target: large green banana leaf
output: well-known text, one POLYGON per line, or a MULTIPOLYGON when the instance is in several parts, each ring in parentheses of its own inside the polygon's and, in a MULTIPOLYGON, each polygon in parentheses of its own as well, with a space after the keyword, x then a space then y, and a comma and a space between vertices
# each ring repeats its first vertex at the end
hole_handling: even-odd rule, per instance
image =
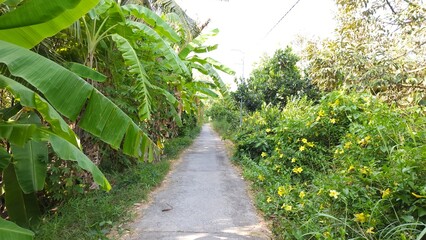
POLYGON ((137 87, 138 85, 139 94, 142 96, 140 100, 141 104, 139 107, 139 115, 140 119, 149 119, 151 114, 152 108, 151 96, 149 90, 154 90, 165 96, 167 101, 172 105, 178 102, 175 97, 167 91, 154 85, 150 83, 146 72, 144 68, 139 59, 135 50, 131 45, 129 41, 123 37, 117 34, 113 34, 112 38, 116 43, 118 48, 121 52, 130 73, 135 74, 138 78, 137 87))
POLYGON ((20 227, 14 223, 9 221, 3 220, 5 219, 0 218, 0 239, 5 240, 11 239, 16 240, 31 240, 33 239, 35 234, 31 231, 20 227))
POLYGON ((82 64, 73 62, 69 62, 64 65, 70 70, 79 76, 83 78, 85 78, 99 82, 105 82, 107 78, 106 76, 82 64))
MULTIPOLYGON (((65 139, 46 128, 34 124, 10 122, 0 122, 0 138, 8 140, 11 144, 22 145, 30 140, 41 141, 46 141, 50 143, 53 150, 58 156, 60 158, 66 160, 76 161, 81 168, 91 173, 95 182, 101 187, 106 190, 110 190, 111 186, 103 174, 91 160, 77 147, 65 139)), ((142 155, 141 151, 142 145, 145 151, 145 149, 150 147, 150 140, 147 138, 141 138, 141 133, 132 125, 129 129, 133 130, 128 130, 129 134, 127 134, 130 140, 126 139, 124 144, 128 145, 132 147, 137 146, 137 151, 133 149, 127 152, 135 151, 142 155), (132 144, 135 140, 136 144, 132 144)))
POLYGON ((139 116, 141 120, 145 119, 149 119, 151 115, 151 107, 152 109, 151 97, 149 91, 148 86, 151 85, 148 79, 148 76, 144 68, 139 59, 135 50, 127 39, 117 34, 113 34, 112 37, 121 53, 125 61, 125 64, 128 66, 129 72, 136 75, 138 80, 137 84, 139 92, 141 105, 139 107, 139 116))
POLYGON ((53 107, 61 114, 74 121, 83 109, 83 106, 87 103, 87 108, 79 121, 79 126, 86 131, 91 133, 112 146, 113 148, 118 149, 123 141, 130 141, 134 144, 139 143, 138 150, 123 149, 126 154, 133 153, 137 153, 134 157, 143 158, 146 149, 142 142, 147 141, 153 144, 152 142, 147 140, 148 136, 141 131, 131 131, 140 135, 137 142, 126 136, 130 129, 134 129, 136 125, 127 115, 107 98, 100 93, 93 87, 75 74, 55 63, 33 52, 9 43, 0 40, 0 62, 5 63, 8 67, 11 74, 21 78, 39 90, 53 107))
MULTIPOLYGON (((5 150, 6 149, 0 148, 0 172, 2 172, 2 170, 6 168, 9 164, 11 159, 11 155, 5 150)), ((0 191, 0 196, 1 194, 1 189, 0 191)))
POLYGON ((169 68, 177 73, 180 73, 189 76, 190 72, 185 64, 179 57, 176 53, 170 46, 160 35, 145 24, 128 20, 126 24, 135 28, 136 28, 135 34, 140 35, 140 33, 144 34, 151 38, 158 44, 157 49, 160 50, 165 58, 165 65, 169 68))
POLYGON ((0 89, 4 88, 9 90, 14 95, 17 100, 19 100, 21 105, 30 108, 37 110, 41 115, 45 121, 49 123, 52 129, 52 131, 66 139, 77 147, 81 148, 78 140, 76 135, 68 125, 50 104, 33 91, 15 81, 0 74, 0 89))
POLYGON ((3 171, 3 178, 5 185, 5 197, 6 207, 11 220, 12 221, 23 227, 29 227, 32 223, 36 223, 41 214, 38 204, 35 197, 35 193, 29 194, 24 194, 21 189, 18 182, 15 172, 15 168, 13 164, 11 164, 3 171))
POLYGON ((215 85, 219 90, 223 97, 229 94, 228 90, 226 86, 220 76, 214 68, 209 64, 208 63, 201 65, 197 63, 190 63, 190 67, 196 69, 202 73, 211 77, 215 85))
POLYGON ((161 18, 157 14, 145 7, 139 5, 133 4, 129 4, 122 7, 123 12, 128 15, 132 15, 143 20, 153 28, 160 36, 164 36, 172 42, 176 43, 181 41, 181 39, 177 33, 161 18))
POLYGON ((12 145, 11 146, 17 179, 20 186, 22 190, 25 194, 41 191, 44 187, 47 169, 48 155, 48 148, 46 142, 42 142, 30 140, 24 146, 12 145))
POLYGON ((51 0, 47 1, 43 0, 32 0, 30 1, 26 1, 15 10, 0 16, 0 40, 2 40, 19 45, 26 48, 31 48, 33 47, 47 37, 52 36, 61 30, 69 26, 96 5, 100 0, 51 0))

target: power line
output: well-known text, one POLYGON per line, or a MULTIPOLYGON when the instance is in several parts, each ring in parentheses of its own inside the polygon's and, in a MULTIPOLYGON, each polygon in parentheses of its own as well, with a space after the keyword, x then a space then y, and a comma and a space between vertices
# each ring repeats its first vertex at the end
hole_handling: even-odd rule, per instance
POLYGON ((280 20, 268 31, 264 37, 264 39, 270 34, 283 19, 289 14, 292 10, 301 0, 297 0, 293 6, 280 18, 282 19, 278 19, 280 20))

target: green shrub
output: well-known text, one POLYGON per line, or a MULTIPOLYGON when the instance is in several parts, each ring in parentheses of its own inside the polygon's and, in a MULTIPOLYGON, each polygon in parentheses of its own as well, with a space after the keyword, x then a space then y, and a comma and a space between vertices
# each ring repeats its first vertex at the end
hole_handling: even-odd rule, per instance
POLYGON ((277 107, 264 105, 262 109, 245 118, 242 128, 235 136, 237 149, 236 158, 244 167, 244 176, 254 182, 254 188, 258 190, 257 204, 274 223, 273 231, 278 239, 347 239, 351 238, 378 239, 420 239, 426 220, 426 118, 419 108, 403 109, 387 105, 368 94, 337 92, 332 92, 322 98, 319 104, 315 105, 305 99, 288 101, 287 106, 281 110, 277 107))

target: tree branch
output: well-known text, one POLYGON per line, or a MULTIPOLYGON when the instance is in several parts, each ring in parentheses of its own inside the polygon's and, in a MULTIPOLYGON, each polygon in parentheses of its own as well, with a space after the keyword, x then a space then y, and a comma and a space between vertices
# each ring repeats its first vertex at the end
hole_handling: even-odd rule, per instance
POLYGON ((386 0, 387 5, 389 6, 393 14, 398 14, 396 12, 388 0, 386 0))

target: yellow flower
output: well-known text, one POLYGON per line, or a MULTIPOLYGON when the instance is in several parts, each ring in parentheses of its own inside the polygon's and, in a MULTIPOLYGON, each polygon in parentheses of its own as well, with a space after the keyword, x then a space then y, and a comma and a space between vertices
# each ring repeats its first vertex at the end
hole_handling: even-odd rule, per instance
POLYGON ((319 115, 316 119, 317 123, 321 118, 319 115))
POLYGON ((291 161, 293 163, 294 163, 298 160, 296 158, 292 158, 291 161))
POLYGON ((382 191, 382 197, 383 199, 387 197, 391 194, 391 191, 388 187, 386 190, 382 191))
POLYGON ((329 196, 334 198, 337 199, 338 198, 338 194, 339 195, 341 194, 335 190, 330 190, 329 192, 329 196))
POLYGON ((371 169, 365 166, 361 168, 360 171, 362 174, 369 175, 367 174, 371 173, 371 169))
POLYGON ((347 172, 351 172, 355 170, 355 167, 352 165, 350 165, 347 171, 347 172))
POLYGON ((258 180, 263 181, 265 180, 265 177, 264 176, 260 174, 259 176, 258 174, 258 180))
POLYGON ((306 138, 302 138, 302 142, 306 144, 308 142, 306 138))
POLYGON ((299 194, 299 196, 302 200, 306 195, 304 191, 303 191, 302 190, 299 194))
POLYGON ((318 116, 321 117, 325 116, 325 112, 322 110, 321 109, 318 113, 318 116))
POLYGON ((272 198, 271 197, 267 197, 266 202, 267 200, 267 204, 268 203, 272 202, 272 198))
POLYGON ((360 213, 356 214, 354 214, 355 219, 353 220, 360 223, 364 223, 368 220, 366 219, 370 216, 368 214, 360 213))
POLYGON ((271 132, 271 130, 272 129, 268 128, 266 130, 267 133, 271 132))
POLYGON ((299 152, 300 150, 301 152, 305 150, 305 146, 300 146, 299 148, 299 152))
POLYGON ((297 174, 300 174, 303 170, 303 168, 301 167, 297 167, 292 170, 292 171, 297 174))
POLYGON ((327 238, 331 237, 331 236, 330 232, 326 231, 328 232, 324 232, 323 235, 323 236, 327 238))
POLYGON ((330 118, 330 123, 335 124, 336 123, 336 119, 332 118, 331 120, 330 118))
POLYGON ((278 191, 277 191, 279 196, 283 196, 285 193, 285 188, 282 186, 281 185, 278 189, 278 191))
POLYGON ((280 154, 279 157, 279 158, 283 158, 284 154, 280 154))
POLYGON ((373 234, 376 233, 372 230, 374 230, 374 227, 371 227, 367 229, 366 232, 368 234, 373 234))
POLYGON ((346 142, 344 146, 345 149, 347 149, 351 148, 352 144, 352 142, 346 142))
POLYGON ((261 155, 263 157, 265 157, 269 155, 265 152, 262 152, 261 155))
POLYGON ((292 210, 292 206, 290 205, 283 204, 281 207, 281 209, 283 209, 287 211, 291 211, 292 210))
POLYGON ((310 147, 314 147, 315 146, 313 142, 307 142, 306 144, 310 147))

